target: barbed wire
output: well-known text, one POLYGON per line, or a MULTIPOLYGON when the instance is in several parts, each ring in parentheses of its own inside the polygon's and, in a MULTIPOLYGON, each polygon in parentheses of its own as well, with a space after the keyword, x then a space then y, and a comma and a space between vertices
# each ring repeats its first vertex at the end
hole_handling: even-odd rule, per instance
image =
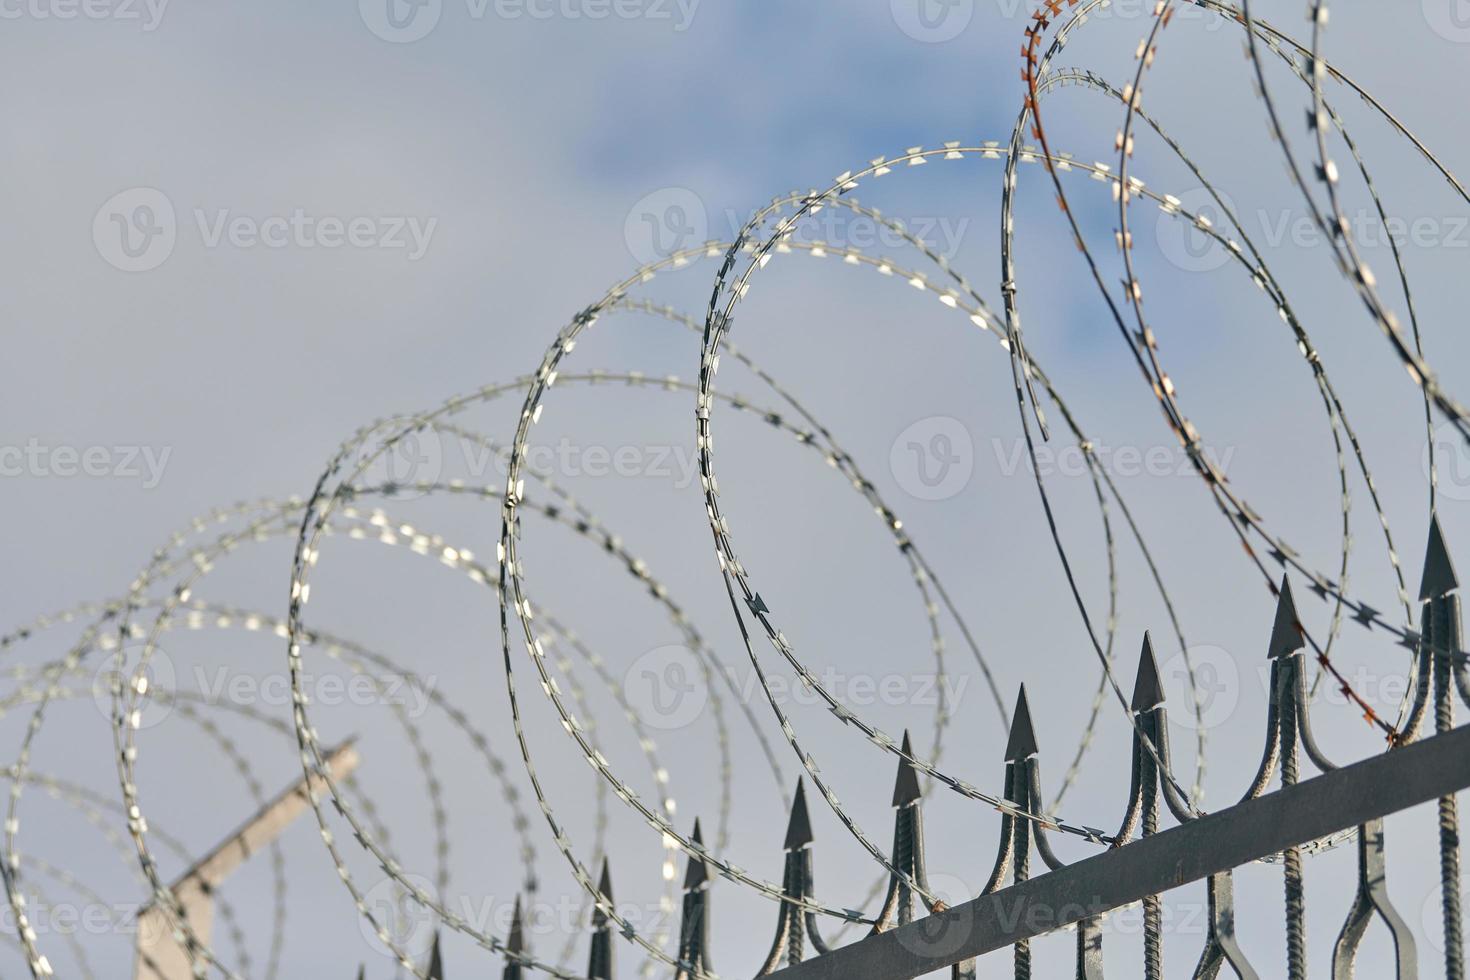
MULTIPOLYGON (((1301 315, 1221 190, 1144 105, 1143 95, 1177 2, 1159 0, 1121 85, 1088 68, 1052 68, 1053 60, 1108 0, 1044 0, 1028 23, 1022 52, 1025 98, 1008 141, 956 141, 877 158, 839 175, 824 189, 791 192, 754 211, 732 240, 683 248, 635 270, 561 327, 533 373, 451 398, 432 410, 364 425, 336 448, 307 497, 239 503, 191 520, 155 551, 120 597, 49 614, 0 637, 0 658, 63 626, 81 628, 63 656, 39 664, 0 664, 0 713, 29 708, 16 760, 0 772, 11 783, 0 872, 32 975, 55 973, 29 918, 55 885, 102 905, 102 895, 71 868, 20 849, 20 802, 31 785, 75 808, 120 852, 200 975, 249 976, 254 966, 252 939, 223 893, 214 896, 233 956, 227 964, 195 930, 165 879, 157 847, 179 862, 192 856, 178 838, 154 826, 139 788, 141 713, 154 703, 168 706, 221 753, 234 779, 259 806, 267 796, 249 750, 210 715, 222 709, 295 743, 311 809, 324 847, 366 927, 410 975, 427 975, 357 882, 341 828, 416 913, 527 969, 574 980, 575 935, 552 962, 539 959, 465 917, 447 902, 455 869, 444 788, 448 780, 419 721, 383 694, 383 678, 405 679, 470 742, 508 809, 526 895, 541 887, 532 821, 510 767, 492 748, 490 725, 509 720, 521 765, 556 852, 580 890, 579 920, 597 908, 643 956, 645 976, 665 964, 705 980, 715 975, 679 961, 665 925, 643 931, 598 890, 592 869, 606 853, 614 801, 656 834, 664 855, 660 911, 673 915, 678 855, 703 862, 736 887, 849 927, 873 925, 868 906, 891 877, 937 908, 940 899, 893 862, 842 801, 772 686, 772 668, 788 670, 844 728, 931 778, 926 795, 940 787, 1005 815, 1104 846, 1122 842, 1059 812, 1094 740, 1110 693, 1160 772, 1199 815, 1206 769, 1204 698, 1167 577, 1122 490, 1095 451, 1095 443, 1024 340, 1015 249, 1021 164, 1041 164, 1095 288, 1186 458, 1273 595, 1281 569, 1303 577, 1331 609, 1325 634, 1302 630, 1319 666, 1314 685, 1330 681, 1393 746, 1415 737, 1420 719, 1411 711, 1415 664, 1393 723, 1353 687, 1331 656, 1348 623, 1414 650, 1419 640, 1401 559, 1365 449, 1301 315), (946 623, 962 637, 1005 730, 1011 721, 989 660, 963 610, 873 480, 804 402, 729 339, 739 305, 773 257, 797 253, 867 269, 933 297, 999 343, 1010 368, 1021 432, 1053 546, 1099 669, 1099 682, 1060 788, 1045 811, 1021 806, 941 768, 953 712, 947 693, 946 623), (663 391, 694 399, 697 474, 721 580, 756 684, 785 743, 847 833, 879 869, 877 882, 856 906, 785 895, 783 887, 742 869, 729 856, 736 761, 730 705, 749 731, 784 806, 792 799, 764 714, 743 695, 731 662, 718 652, 651 568, 567 489, 531 462, 534 436, 556 383, 663 391), (815 454, 870 506, 899 552, 922 605, 939 695, 927 757, 915 753, 831 690, 775 622, 784 598, 761 592, 737 551, 716 472, 712 421, 719 410, 748 415, 815 454), (1220 246, 1274 307, 1314 380, 1332 439, 1341 518, 1335 575, 1313 568, 1234 488, 1185 410, 1144 307, 1129 215, 1140 200, 1220 246), (708 693, 720 791, 713 846, 679 830, 671 769, 607 659, 530 597, 521 519, 526 512, 563 527, 623 568, 681 636, 708 693), (400 547, 442 565, 495 595, 509 719, 482 703, 463 708, 398 661, 306 622, 314 569, 329 538, 400 547), (428 888, 398 856, 388 823, 356 774, 334 774, 313 720, 304 657, 319 653, 366 680, 391 712, 420 772, 434 868, 428 888), (943 161, 997 161, 1001 166, 999 312, 941 250, 851 194, 865 182, 943 161), (1125 539, 1142 559, 1184 658, 1197 739, 1192 785, 1185 791, 1142 730, 1114 673, 1121 573, 1117 550, 1125 539), (168 632, 235 629, 285 641, 291 719, 151 681, 150 668, 168 632), (1055 436, 1050 412, 1080 448, 1101 524, 1107 583, 1106 615, 1098 622, 1085 599, 1037 452, 1055 436), (54 705, 97 697, 105 679, 118 798, 103 797, 32 768, 32 750, 54 705), (665 321, 701 338, 696 379, 566 367, 582 334, 619 314, 665 321), (593 772, 590 847, 580 849, 544 781, 512 646, 522 646, 546 708, 593 772), (216 567, 248 544, 293 541, 289 597, 283 617, 194 596, 216 567), (1041 108, 1051 93, 1073 86, 1122 106, 1112 164, 1084 162, 1052 146, 1041 108), (430 433, 491 453, 504 480, 373 480, 371 470, 403 442, 430 433), (1349 591, 1353 480, 1365 485, 1404 619, 1398 624, 1349 591), (405 497, 469 499, 496 507, 501 522, 493 562, 395 513, 405 497), (916 267, 842 244, 796 238, 804 220, 831 206, 874 221, 919 256, 916 267), (1134 176, 1136 146, 1146 132, 1160 140, 1196 179, 1225 219, 1218 225, 1134 176), (1067 176, 1095 181, 1116 206, 1122 304, 1069 196, 1067 176), (624 716, 655 789, 648 800, 607 756, 590 689, 603 692, 624 716), (634 294, 658 277, 714 259, 718 263, 703 319, 634 294), (520 393, 518 421, 507 445, 456 420, 468 409, 520 393), (779 406, 714 387, 723 357, 737 360, 779 406), (761 632, 777 658, 759 655, 753 632, 761 632)), ((1430 370, 1404 256, 1390 235, 1395 274, 1410 326, 1402 329, 1351 233, 1330 138, 1341 139, 1381 221, 1389 214, 1361 150, 1325 91, 1329 79, 1359 97, 1469 204, 1462 184, 1399 120, 1323 55, 1328 3, 1312 0, 1305 44, 1252 15, 1250 0, 1179 0, 1239 25, 1273 137, 1337 265, 1421 393, 1428 442, 1429 508, 1436 506, 1435 411, 1470 440, 1470 418, 1430 370), (1292 147, 1267 79, 1265 50, 1273 53, 1308 90, 1314 159, 1310 176, 1292 147)), ((264 975, 278 976, 288 923, 288 864, 273 843, 271 929, 264 975)), ((67 953, 81 976, 93 975, 86 949, 68 934, 67 953)), ((1302 849, 1329 849, 1347 834, 1302 849)))

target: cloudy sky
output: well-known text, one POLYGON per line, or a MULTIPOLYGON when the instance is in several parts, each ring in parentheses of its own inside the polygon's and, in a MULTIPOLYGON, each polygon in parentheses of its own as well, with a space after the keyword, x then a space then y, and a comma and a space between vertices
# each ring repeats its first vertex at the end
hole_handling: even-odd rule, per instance
MULTIPOLYGON (((119 598, 173 534, 184 563, 143 588, 166 598, 216 538, 276 515, 217 558, 156 642, 155 674, 179 700, 151 705, 138 739, 137 786, 166 881, 299 775, 282 638, 299 517, 287 498, 309 496, 342 441, 501 383, 506 389, 366 467, 362 487, 407 479, 501 489, 505 469, 468 431, 508 444, 530 374, 571 317, 650 260, 735 233, 757 208, 909 148, 1008 142, 1023 98, 1019 52, 1031 5, 1007 0, 904 0, 774 5, 693 0, 403 0, 234 6, 177 0, 0 0, 0 75, 11 94, 0 135, 7 340, 0 403, 7 633, 82 603, 119 598)), ((732 341, 828 430, 899 518, 965 623, 940 608, 941 672, 923 595, 873 505, 792 430, 808 426, 761 377, 727 354, 716 387, 756 409, 715 408, 721 500, 741 559, 799 657, 857 713, 980 788, 1000 792, 1005 707, 1028 685, 1048 794, 1060 789, 1089 723, 1100 667, 1052 544, 1022 441, 1008 358, 994 335, 879 264, 945 282, 938 255, 999 312, 1002 162, 974 152, 866 182, 854 196, 925 243, 929 256, 869 214, 831 207, 810 218, 740 306, 732 341)), ((693 392, 628 376, 697 378, 700 342, 678 316, 702 323, 720 260, 701 257, 629 291, 661 309, 609 312, 570 355, 534 434, 532 461, 618 538, 528 516, 521 543, 528 592, 598 658, 595 670, 574 651, 564 686, 614 771, 657 806, 663 768, 682 828, 701 815, 712 847, 760 879, 780 881, 784 806, 801 768, 760 690, 718 573, 695 469, 693 392), (728 677, 706 688, 688 631, 694 629, 728 677), (689 629, 627 572, 633 559, 662 585, 689 629), (652 767, 627 713, 656 747, 652 767)), ((306 626, 359 646, 303 654, 321 740, 357 737, 362 759, 352 803, 403 867, 481 931, 503 937, 514 898, 534 880, 532 950, 577 972, 586 953, 583 894, 546 828, 513 736, 494 593, 465 571, 494 564, 500 505, 468 494, 371 494, 321 545, 306 626), (366 669, 383 689, 348 683, 366 669)), ((1172 439, 1069 235, 1044 171, 1021 164, 1016 202, 1017 297, 1030 350, 1076 415, 1146 538, 1180 620, 1182 643, 1116 504, 1109 511, 1118 579, 1113 650, 1126 690, 1144 629, 1152 629, 1170 698, 1178 779, 1194 783, 1201 719, 1207 736, 1203 808, 1227 806, 1246 789, 1264 739, 1264 657, 1274 600, 1172 439), (1199 720, 1189 717, 1185 646, 1205 696, 1199 720)), ((1181 4, 1145 84, 1143 106, 1233 206, 1320 353, 1370 467, 1410 589, 1416 592, 1428 520, 1427 440, 1417 391, 1338 272, 1271 140, 1237 24, 1181 4)), ((1130 214, 1138 272, 1161 357, 1208 449, 1247 501, 1315 567, 1339 579, 1343 532, 1337 451, 1320 393, 1276 307, 1219 247, 1143 201, 1130 214)), ((123 976, 131 965, 131 916, 146 895, 121 817, 107 694, 93 692, 103 655, 89 650, 31 746, 34 770, 95 794, 99 813, 28 787, 17 841, 44 951, 60 975, 123 976)), ((1450 391, 1467 398, 1470 207, 1381 116, 1335 82, 1327 89, 1384 200, 1384 222, 1339 137, 1343 206, 1390 305, 1408 322, 1389 241, 1402 253, 1426 353, 1450 391)), ((1470 165, 1459 95, 1470 48, 1470 17, 1455 0, 1412 0, 1397 17, 1334 3, 1324 51, 1458 174, 1470 165)), ((579 862, 611 854, 620 911, 650 937, 668 927, 660 838, 597 783, 514 646, 515 681, 541 784, 579 862)), ((278 976, 394 975, 395 961, 360 920, 306 814, 280 841, 285 889, 278 976)), ((768 645, 755 652, 844 811, 886 848, 893 759, 836 723, 768 645)), ((1059 427, 1040 462, 1087 613, 1101 633, 1110 621, 1109 540, 1074 437, 1059 427)), ((1389 892, 1419 937, 1422 975, 1439 976, 1433 816, 1421 808, 1389 821, 1389 892)), ((953 899, 974 894, 989 874, 998 817, 987 807, 942 795, 928 803, 930 878, 953 899)), ((1128 721, 1109 701, 1057 813, 1077 823, 1110 828, 1125 807, 1128 721)), ((239 976, 269 973, 277 867, 262 854, 223 889, 240 933, 216 926, 219 960, 239 976)), ((1078 29, 1056 62, 1124 87, 1153 3, 1117 0, 1078 29)), ((1366 484, 1349 451, 1350 592, 1402 625, 1395 574, 1366 484)), ((1115 167, 1119 102, 1073 85, 1043 104, 1052 148, 1115 167)), ((713 968, 753 974, 775 922, 774 904, 723 879, 714 886, 713 968)), ((16 762, 33 712, 33 672, 68 653, 95 612, 9 643, 4 733, 16 762)), ((1344 624, 1331 652, 1357 692, 1395 719, 1408 662, 1389 637, 1344 624)), ((815 797, 817 897, 830 908, 860 905, 879 869, 815 797)), ((1281 975, 1280 869, 1261 865, 1238 873, 1241 932, 1262 976, 1281 975)), ((1354 880, 1351 847, 1308 863, 1312 962, 1324 968, 1354 880)), ((1110 290, 1124 277, 1109 186, 1074 170, 1062 179, 1110 290)), ((422 910, 392 911, 393 885, 331 815, 347 869, 416 957, 434 928, 422 910)), ((1140 127, 1132 170, 1152 191, 1205 207, 1200 179, 1151 128, 1140 127)), ((1470 540, 1470 457, 1441 427, 1439 511, 1453 550, 1470 540)), ((1313 716, 1339 763, 1381 751, 1381 737, 1324 685, 1313 716)), ((1203 940, 1202 887, 1170 894, 1167 975, 1188 976, 1203 940)), ((1298 158, 1310 161, 1306 88, 1277 60, 1267 77, 1298 158)), ((1142 946, 1137 910, 1109 919, 1109 971, 1133 975, 1142 946)), ((450 975, 494 974, 500 963, 461 934, 444 936, 450 975)), ((1257 4, 1256 14, 1305 38, 1304 3, 1257 4)), ((1304 625, 1325 642, 1332 608, 1298 589, 1304 625)), ((1068 969, 1070 937, 1038 944, 1043 971, 1068 969)), ((1372 933, 1362 975, 1384 975, 1390 944, 1372 933)), ((25 959, 7 943, 0 971, 19 975, 25 959)), ((625 976, 645 958, 620 946, 625 976)))

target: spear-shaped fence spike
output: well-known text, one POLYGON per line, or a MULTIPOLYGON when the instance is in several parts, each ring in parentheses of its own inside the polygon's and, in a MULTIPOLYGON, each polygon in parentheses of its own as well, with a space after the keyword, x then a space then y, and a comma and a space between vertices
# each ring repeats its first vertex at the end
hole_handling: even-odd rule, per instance
POLYGON ((1284 574, 1279 591, 1277 607, 1268 650, 1268 658, 1274 660, 1283 658, 1303 649, 1305 645, 1288 577, 1284 574))
POLYGON ((1146 712, 1164 703, 1165 697, 1160 680, 1157 660, 1152 646, 1150 634, 1146 631, 1144 635, 1140 660, 1130 707, 1134 713, 1146 712))
POLYGON ((1245 799, 1256 798, 1266 792, 1283 754, 1283 714, 1289 717, 1291 734, 1290 749, 1295 750, 1295 713, 1290 710, 1296 687, 1283 681, 1291 679, 1283 676, 1283 664, 1295 663, 1288 656, 1300 647, 1295 608, 1287 578, 1283 576, 1267 655, 1271 665, 1266 722, 1267 737, 1258 771, 1245 795, 1245 799))
POLYGON ((1138 729, 1135 734, 1137 766, 1145 762, 1161 770, 1158 781, 1166 805, 1181 824, 1196 817, 1191 804, 1173 777, 1168 725, 1164 706, 1166 698, 1150 633, 1145 630, 1130 708, 1138 717, 1138 729), (1148 738, 1148 746, 1138 741, 1141 734, 1148 738))
MULTIPOLYGON (((1287 665, 1272 670, 1273 692, 1281 696, 1282 719, 1288 719, 1296 730, 1295 736, 1283 729, 1283 737, 1289 741, 1281 747, 1282 752, 1294 754, 1297 736, 1308 757, 1323 773, 1337 768, 1320 747, 1312 729, 1305 663, 1299 659, 1289 659, 1305 649, 1305 637, 1295 607, 1288 576, 1284 574, 1280 588, 1276 613, 1267 655, 1273 662, 1287 665)), ((1283 779, 1287 778, 1287 765, 1283 756, 1283 779)))
POLYGON ((816 914, 802 907, 812 896, 813 879, 811 846, 814 840, 806 799, 804 780, 798 779, 784 844, 785 866, 783 881, 783 901, 779 907, 777 929, 770 951, 757 976, 766 976, 786 966, 798 964, 804 959, 806 938, 810 937, 812 945, 818 956, 830 951, 817 931, 816 914))
POLYGON ((902 750, 904 757, 900 759, 896 779, 892 803, 892 807, 903 807, 919 802, 922 797, 917 771, 909 760, 914 756, 909 732, 906 730, 903 735, 902 750))
MULTIPOLYGON (((1197 818, 1175 787, 1170 773, 1157 771, 1170 766, 1168 731, 1164 709, 1165 698, 1150 633, 1145 631, 1130 709, 1138 716, 1138 730, 1134 731, 1133 772, 1129 804, 1118 839, 1127 840, 1142 818, 1146 835, 1156 831, 1156 816, 1145 815, 1147 810, 1156 813, 1158 792, 1181 824, 1197 818), (1157 752, 1157 760, 1143 748, 1142 737, 1147 736, 1157 752)), ((1216 980, 1222 966, 1228 964, 1240 980, 1259 980, 1235 941, 1232 878, 1230 871, 1210 877, 1208 887, 1210 919, 1206 947, 1192 976, 1196 980, 1216 980)), ((1101 937, 1099 919, 1079 923, 1078 980, 1091 980, 1102 977, 1101 937)), ((1145 970, 1156 974, 1162 969, 1161 912, 1156 897, 1146 904, 1145 970)))
POLYGON ((1012 763, 1021 762, 1039 753, 1024 683, 1020 688, 1005 754, 1005 761, 1012 763))
MULTIPOLYGON (((1170 774, 1161 771, 1160 764, 1168 754, 1163 742, 1168 733, 1162 723, 1162 711, 1154 711, 1164 701, 1150 637, 1146 632, 1140 653, 1140 663, 1131 707, 1138 715, 1132 741, 1136 777, 1133 781, 1134 800, 1130 801, 1130 813, 1135 809, 1141 818, 1143 836, 1150 836, 1158 832, 1160 787, 1170 781, 1170 774)), ((1146 980, 1161 980, 1163 973, 1163 939, 1161 898, 1151 894, 1143 900, 1144 924, 1144 971, 1146 980)))
MULTIPOLYGON (((1420 595, 1422 600, 1420 670, 1433 679, 1434 728, 1440 735, 1453 729, 1455 687, 1464 698, 1467 688, 1464 663, 1458 662, 1462 640, 1460 597, 1454 594, 1458 584, 1437 514, 1431 517, 1420 595)), ((1445 975, 1448 980, 1464 979, 1463 921, 1460 897, 1460 858, 1458 804, 1454 794, 1438 800, 1441 906, 1444 935, 1445 975)), ((1421 684, 1421 692, 1427 692, 1427 686, 1421 684)))
MULTIPOLYGON (((1461 647, 1460 598, 1454 595, 1459 585, 1437 515, 1432 515, 1420 592, 1424 604, 1421 619, 1420 655, 1421 679, 1411 717, 1402 730, 1406 741, 1416 736, 1429 702, 1429 678, 1438 676, 1439 659, 1444 661, 1446 671, 1458 689, 1461 700, 1470 705, 1470 671, 1467 667, 1467 658, 1461 647)), ((1436 730, 1443 731, 1444 720, 1436 702, 1436 730)))
MULTIPOLYGON (((708 866, 704 859, 694 854, 689 854, 683 888, 688 891, 698 888, 709 880, 709 873, 708 866)), ((696 819, 691 839, 693 843, 703 846, 702 830, 700 820, 696 819)))
POLYGON ((789 820, 788 827, 783 849, 788 852, 801 849, 813 843, 814 839, 806 798, 803 779, 799 779, 789 820))
MULTIPOLYGON (((700 974, 712 972, 709 963, 709 869, 703 857, 690 853, 684 884, 683 912, 681 922, 679 952, 675 980, 687 980, 700 974)), ((700 822, 696 819, 691 841, 703 848, 703 837, 700 822)))
POLYGON ((910 734, 905 730, 902 742, 902 751, 905 757, 900 760, 891 805, 896 809, 894 839, 890 862, 896 874, 891 872, 887 895, 873 926, 874 934, 914 920, 914 898, 922 898, 930 892, 925 866, 922 818, 922 793, 916 769, 909 760, 914 756, 910 734))
MULTIPOLYGON (((1272 763, 1279 761, 1283 788, 1295 785, 1298 779, 1301 718, 1306 706, 1299 701, 1299 694, 1302 690, 1302 658, 1294 656, 1304 648, 1304 638, 1296 611, 1288 576, 1283 573, 1267 656, 1271 660, 1272 702, 1267 721, 1277 729, 1268 737, 1267 758, 1262 770, 1268 780, 1272 763)), ((1301 850, 1296 846, 1283 851, 1288 980, 1306 980, 1305 901, 1301 850)), ((1253 792, 1264 790, 1259 777, 1253 792)))
POLYGON ((1419 596, 1421 602, 1440 597, 1458 589, 1459 585, 1438 518, 1436 513, 1431 518, 1423 572, 1419 596))
MULTIPOLYGON (((1040 788, 1039 765, 1039 750, 1024 683, 1019 690, 1006 752, 1010 781, 1010 795, 1026 813, 1040 814, 1046 809, 1040 788)), ((1011 837, 1013 878, 1018 884, 1029 877, 1030 848, 1033 843, 1044 864, 1054 870, 1064 866, 1051 849, 1043 827, 1032 818, 1017 819, 1015 830, 1011 837)), ((1078 933, 1078 969, 1088 967, 1091 957, 1084 956, 1084 947, 1097 943, 1100 947, 1100 937, 1092 927, 1099 924, 1094 922, 1081 924, 1078 933)), ((1014 947, 1014 975, 1017 980, 1031 980, 1031 954, 1029 942, 1021 942, 1014 947)), ((1082 973, 1083 980, 1093 980, 1089 974, 1082 973)))
MULTIPOLYGON (((599 895, 610 905, 613 901, 613 891, 610 873, 610 866, 607 857, 603 859, 598 889, 599 895)), ((609 915, 600 907, 594 907, 593 918, 594 925, 604 924, 609 921, 609 915)))
MULTIPOLYGON (((587 975, 590 980, 613 980, 612 926, 610 917, 601 905, 594 905, 592 916, 593 931, 587 975)), ((609 905, 613 903, 613 892, 608 859, 604 858, 597 891, 601 899, 609 905)))
MULTIPOLYGON (((521 899, 518 894, 514 904, 512 919, 506 946, 510 954, 521 954, 525 952, 523 913, 521 899)), ((524 980, 524 967, 518 959, 513 955, 508 957, 502 975, 502 980, 524 980)))
POLYGON ((440 945, 440 934, 436 931, 434 937, 428 965, 425 974, 426 980, 443 980, 444 975, 440 945))

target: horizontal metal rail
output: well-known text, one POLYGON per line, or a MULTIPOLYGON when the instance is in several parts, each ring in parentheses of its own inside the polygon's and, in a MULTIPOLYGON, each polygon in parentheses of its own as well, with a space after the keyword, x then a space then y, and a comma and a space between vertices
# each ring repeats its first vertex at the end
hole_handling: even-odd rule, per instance
POLYGON ((771 974, 781 980, 911 980, 1210 876, 1470 787, 1470 730, 1469 726, 1437 735, 1094 856, 1049 873, 771 974))

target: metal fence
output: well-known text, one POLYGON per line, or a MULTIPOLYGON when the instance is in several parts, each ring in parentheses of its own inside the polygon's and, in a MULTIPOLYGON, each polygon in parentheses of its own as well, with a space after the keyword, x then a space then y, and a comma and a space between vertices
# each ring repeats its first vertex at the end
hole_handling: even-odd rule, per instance
MULTIPOLYGON (((1360 945, 1376 917, 1393 940, 1397 980, 1417 979, 1420 959, 1412 932, 1388 896, 1384 816, 1437 800, 1445 978, 1464 978, 1456 792, 1470 786, 1470 728, 1454 729, 1454 701, 1470 701, 1470 672, 1462 646, 1459 586, 1437 519, 1431 525, 1420 593, 1421 629, 1404 641, 1416 651, 1412 703, 1407 723, 1384 754, 1341 767, 1326 756, 1312 730, 1308 692, 1309 659, 1289 580, 1283 579, 1266 654, 1270 662, 1269 706, 1262 758, 1256 775, 1236 805, 1207 815, 1195 809, 1172 775, 1165 699, 1150 638, 1144 636, 1130 707, 1133 724, 1129 790, 1120 824, 1112 833, 1052 823, 1044 814, 1040 754, 1024 685, 1020 691, 1005 752, 1005 810, 992 871, 978 899, 950 908, 932 898, 926 870, 922 788, 906 736, 891 803, 895 811, 890 881, 867 937, 837 949, 822 938, 813 896, 815 843, 803 784, 796 790, 784 843, 785 867, 773 941, 754 975, 796 980, 901 980, 946 971, 953 978, 975 978, 979 956, 1009 949, 1014 978, 1032 978, 1031 939, 1067 928, 1076 932, 1076 980, 1104 978, 1103 918, 1117 909, 1142 902, 1144 979, 1162 978, 1165 949, 1161 893, 1200 880, 1207 881, 1208 917, 1204 947, 1174 952, 1195 959, 1195 980, 1309 977, 1309 963, 1329 962, 1333 980, 1353 978, 1360 945), (1323 844, 1356 840, 1358 891, 1341 914, 1343 925, 1329 957, 1308 956, 1303 854, 1323 844), (1246 949, 1235 932, 1233 869, 1266 858, 1282 864, 1286 962, 1263 963, 1246 949), (1066 832, 1108 845, 1097 855, 1068 865, 1055 855, 1049 837, 1066 832), (1303 756, 1319 773, 1302 779, 1303 756), (1433 736, 1418 737, 1432 713, 1433 736), (1177 825, 1162 827, 1164 810, 1177 825)), ((710 956, 711 896, 719 877, 701 857, 690 856, 684 880, 676 980, 715 975, 710 956)), ((615 937, 611 875, 603 863, 586 977, 612 980, 615 937)), ((525 974, 515 955, 527 952, 518 904, 503 977, 518 980, 525 974)), ((445 972, 436 939, 425 976, 442 978, 445 972)), ((691 840, 703 846, 698 822, 691 840)))

